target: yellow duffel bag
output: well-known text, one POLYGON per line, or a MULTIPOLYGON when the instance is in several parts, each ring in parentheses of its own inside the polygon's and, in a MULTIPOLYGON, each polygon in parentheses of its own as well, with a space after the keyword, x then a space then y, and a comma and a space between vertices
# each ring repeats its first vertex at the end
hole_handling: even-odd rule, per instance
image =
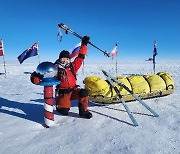
POLYGON ((150 87, 150 91, 153 92, 160 90, 161 90, 161 91, 166 89, 166 85, 164 80, 158 75, 154 74, 149 74, 151 75, 144 75, 144 77, 147 81, 148 82, 150 87))
POLYGON ((107 82, 103 79, 99 77, 95 76, 88 76, 90 77, 86 77, 83 82, 85 85, 85 89, 88 90, 90 96, 99 95, 108 96, 106 97, 111 97, 112 95, 112 90, 107 82))
POLYGON ((160 72, 156 74, 158 75, 165 81, 166 85, 166 90, 173 89, 174 89, 174 84, 175 84, 173 79, 171 75, 169 73, 165 72, 160 72))
MULTIPOLYGON (((122 83, 132 91, 132 88, 130 83, 127 78, 123 76, 119 76, 118 78, 117 76, 118 81, 120 81, 122 83)), ((119 90, 121 94, 122 95, 126 95, 130 94, 128 91, 123 88, 124 87, 119 86, 119 90)))
POLYGON ((149 93, 150 92, 150 88, 149 85, 143 76, 130 76, 126 78, 129 80, 129 81, 131 85, 133 93, 139 94, 142 93, 149 93))

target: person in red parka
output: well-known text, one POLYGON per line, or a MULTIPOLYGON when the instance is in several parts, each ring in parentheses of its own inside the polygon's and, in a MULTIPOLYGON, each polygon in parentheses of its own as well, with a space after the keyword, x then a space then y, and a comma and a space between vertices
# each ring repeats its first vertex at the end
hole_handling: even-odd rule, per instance
POLYGON ((88 91, 84 89, 80 88, 76 85, 76 74, 78 70, 81 66, 84 60, 87 53, 87 44, 89 41, 90 37, 89 36, 85 36, 82 38, 82 42, 80 50, 78 55, 72 63, 70 60, 70 54, 68 51, 64 50, 60 52, 59 57, 54 64, 58 68, 58 72, 56 76, 57 79, 60 80, 60 84, 56 86, 56 110, 62 115, 68 115, 71 105, 71 101, 74 100, 78 100, 79 115, 82 117, 89 119, 92 117, 92 113, 89 112, 88 107, 89 96, 88 95, 88 91))

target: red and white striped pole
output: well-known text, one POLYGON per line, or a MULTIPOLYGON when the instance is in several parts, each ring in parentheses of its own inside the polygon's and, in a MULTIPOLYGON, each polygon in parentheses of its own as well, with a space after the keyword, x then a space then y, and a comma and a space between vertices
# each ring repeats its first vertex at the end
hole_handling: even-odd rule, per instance
MULTIPOLYGON (((44 120, 45 124, 44 125, 47 129, 50 126, 54 125, 54 118, 53 107, 54 103, 53 92, 53 85, 57 85, 60 84, 60 80, 59 82, 55 77, 55 74, 56 76, 58 70, 52 62, 43 62, 38 65, 35 73, 40 75, 43 76, 39 83, 35 85, 45 86, 44 87, 44 120)), ((34 85, 35 83, 31 81, 34 85)), ((32 75, 31 76, 32 78, 32 75)))
POLYGON ((53 86, 44 86, 44 117, 45 127, 48 128, 50 128, 48 127, 54 125, 54 118, 53 107, 54 103, 53 94, 53 86))

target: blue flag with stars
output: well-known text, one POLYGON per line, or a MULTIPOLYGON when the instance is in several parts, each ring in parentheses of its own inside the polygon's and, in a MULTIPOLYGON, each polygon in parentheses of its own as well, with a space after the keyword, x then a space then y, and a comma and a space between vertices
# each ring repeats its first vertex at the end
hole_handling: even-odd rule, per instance
POLYGON ((38 43, 34 43, 29 49, 25 50, 22 54, 17 57, 21 65, 23 62, 23 61, 30 57, 32 57, 38 55, 38 43))

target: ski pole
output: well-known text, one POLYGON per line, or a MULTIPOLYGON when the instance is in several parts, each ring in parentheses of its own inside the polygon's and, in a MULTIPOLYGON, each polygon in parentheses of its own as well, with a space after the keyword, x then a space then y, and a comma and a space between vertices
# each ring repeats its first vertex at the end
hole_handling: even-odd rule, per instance
MULTIPOLYGON (((66 34, 68 34, 68 32, 81 39, 82 39, 82 36, 81 36, 72 30, 66 25, 62 23, 58 24, 58 27, 64 29, 66 34)), ((110 53, 108 53, 108 52, 101 49, 89 41, 88 43, 94 47, 99 50, 103 53, 104 53, 105 56, 110 57, 110 53)))
POLYGON ((105 73, 103 74, 110 77, 112 81, 116 82, 118 85, 122 87, 132 95, 135 99, 139 101, 140 105, 141 104, 148 110, 152 113, 154 117, 158 117, 159 115, 152 109, 141 99, 139 99, 141 98, 137 96, 139 95, 134 94, 132 90, 129 89, 126 85, 122 83, 118 80, 109 75, 108 73, 103 70, 102 72, 105 73))
POLYGON ((123 98, 118 89, 114 84, 111 79, 110 76, 109 77, 105 71, 102 71, 104 75, 105 75, 107 80, 108 80, 110 84, 114 89, 116 93, 123 105, 128 114, 129 118, 130 118, 134 126, 138 126, 138 124, 132 113, 126 104, 125 100, 123 98))

